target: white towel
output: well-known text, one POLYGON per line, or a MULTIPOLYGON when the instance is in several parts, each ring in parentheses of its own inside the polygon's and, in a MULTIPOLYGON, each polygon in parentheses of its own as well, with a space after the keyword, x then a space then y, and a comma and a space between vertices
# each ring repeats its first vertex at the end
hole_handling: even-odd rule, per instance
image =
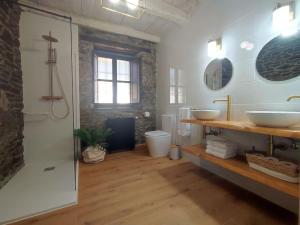
POLYGON ((184 107, 180 108, 179 109, 179 115, 178 134, 180 136, 190 136, 191 134, 191 124, 188 124, 180 122, 181 120, 186 119, 190 119, 191 117, 191 115, 190 108, 184 107))
POLYGON ((229 149, 231 148, 226 149, 211 145, 207 145, 207 149, 211 151, 220 153, 224 154, 228 154, 235 153, 238 151, 236 150, 238 149, 234 148, 229 149))
POLYGON ((213 146, 221 149, 228 150, 237 150, 237 145, 234 143, 226 141, 207 141, 207 145, 213 146))
POLYGON ((207 149, 206 151, 207 153, 217 157, 219 158, 226 159, 232 158, 236 156, 236 153, 227 154, 223 154, 218 152, 211 151, 207 149))
POLYGON ((219 136, 207 136, 206 139, 208 141, 227 141, 227 139, 223 137, 219 136))
POLYGON ((176 132, 176 115, 174 114, 165 114, 161 116, 162 118, 162 125, 163 131, 167 132, 171 134, 172 139, 171 143, 174 144, 176 144, 177 135, 176 132))

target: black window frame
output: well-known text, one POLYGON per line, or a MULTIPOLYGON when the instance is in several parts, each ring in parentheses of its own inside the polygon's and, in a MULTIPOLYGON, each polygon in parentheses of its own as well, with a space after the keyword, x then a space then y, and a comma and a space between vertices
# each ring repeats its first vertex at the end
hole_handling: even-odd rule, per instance
MULTIPOLYGON (((135 56, 130 54, 119 53, 95 49, 93 53, 93 103, 97 106, 95 107, 104 109, 121 108, 119 109, 126 108, 139 107, 140 105, 140 89, 141 77, 138 73, 138 86, 138 102, 134 102, 126 104, 118 103, 117 102, 117 86, 118 82, 123 83, 130 83, 130 97, 132 102, 132 75, 133 77, 132 70, 132 63, 136 60, 137 60, 135 56), (112 59, 113 68, 112 69, 113 98, 113 103, 100 103, 96 102, 95 87, 96 89, 96 81, 102 80, 103 79, 98 79, 98 75, 97 72, 98 68, 97 61, 98 57, 108 58, 112 59), (117 78, 117 60, 122 60, 129 61, 130 63, 130 81, 118 81, 117 78)), ((140 67, 140 64, 138 60, 138 67, 140 67)), ((137 69, 140 70, 140 68, 137 69)))

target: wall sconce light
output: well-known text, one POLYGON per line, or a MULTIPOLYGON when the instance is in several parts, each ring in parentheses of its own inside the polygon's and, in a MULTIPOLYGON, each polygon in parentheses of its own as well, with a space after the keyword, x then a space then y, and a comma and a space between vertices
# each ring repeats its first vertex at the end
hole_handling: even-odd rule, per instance
POLYGON ((142 16, 145 11, 146 7, 146 0, 101 0, 101 7, 107 10, 127 16, 133 18, 138 19, 142 16))
POLYGON ((289 36, 295 34, 298 30, 297 26, 297 22, 295 19, 295 3, 293 0, 292 2, 285 4, 278 4, 273 12, 273 21, 272 26, 274 31, 280 33, 284 36, 289 36))
POLYGON ((224 56, 224 54, 222 50, 222 42, 221 38, 218 39, 209 41, 208 44, 208 56, 214 58, 223 58, 224 56))

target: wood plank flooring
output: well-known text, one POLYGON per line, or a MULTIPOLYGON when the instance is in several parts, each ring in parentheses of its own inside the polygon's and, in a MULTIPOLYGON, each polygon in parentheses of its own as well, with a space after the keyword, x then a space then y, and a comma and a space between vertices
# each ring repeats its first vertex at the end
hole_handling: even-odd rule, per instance
POLYGON ((17 223, 14 225, 297 225, 297 216, 229 183, 222 179, 184 160, 172 161, 166 158, 154 159, 149 157, 145 149, 141 149, 131 152, 126 152, 109 155, 104 163, 96 165, 90 165, 80 164, 79 197, 79 205, 17 223))

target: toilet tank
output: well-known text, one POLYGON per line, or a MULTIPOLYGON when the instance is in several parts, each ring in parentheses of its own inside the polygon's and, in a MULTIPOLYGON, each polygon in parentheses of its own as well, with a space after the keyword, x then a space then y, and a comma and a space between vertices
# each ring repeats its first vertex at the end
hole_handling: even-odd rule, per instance
POLYGON ((166 114, 161 116, 162 122, 162 130, 171 134, 171 143, 174 144, 176 143, 176 115, 172 114, 166 114))

